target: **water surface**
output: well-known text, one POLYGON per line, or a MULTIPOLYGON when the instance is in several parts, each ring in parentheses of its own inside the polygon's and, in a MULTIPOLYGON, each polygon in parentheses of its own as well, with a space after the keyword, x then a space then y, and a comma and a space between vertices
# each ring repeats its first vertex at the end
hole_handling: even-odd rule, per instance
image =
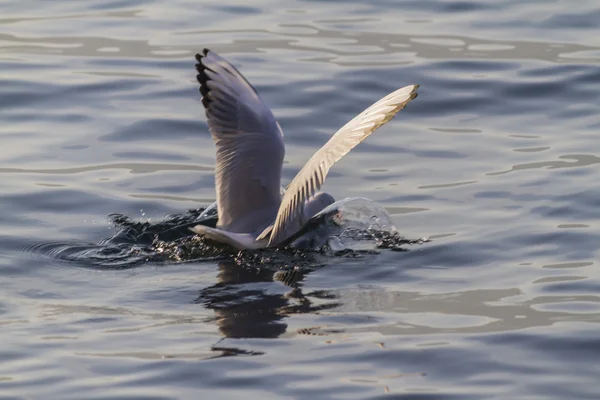
POLYGON ((404 398, 409 399, 597 399, 600 395, 598 354, 600 319, 600 276, 598 272, 600 151, 597 138, 600 116, 600 6, 592 0, 571 1, 286 1, 230 2, 99 0, 82 2, 0 2, 0 178, 0 324, 2 328, 0 398, 104 399, 289 398, 324 399, 404 398), (289 182, 310 156, 338 128, 377 99, 399 87, 419 82, 421 95, 399 115, 333 168, 324 189, 338 197, 363 196, 379 202, 391 213, 401 234, 409 238, 429 237, 432 241, 397 251, 383 249, 376 254, 244 255, 185 262, 162 258, 148 251, 156 225, 187 217, 215 200, 213 173, 214 154, 195 81, 194 54, 207 46, 231 60, 257 88, 284 128, 287 151, 283 183, 289 182), (282 279, 281 272, 295 269, 298 275, 282 279))

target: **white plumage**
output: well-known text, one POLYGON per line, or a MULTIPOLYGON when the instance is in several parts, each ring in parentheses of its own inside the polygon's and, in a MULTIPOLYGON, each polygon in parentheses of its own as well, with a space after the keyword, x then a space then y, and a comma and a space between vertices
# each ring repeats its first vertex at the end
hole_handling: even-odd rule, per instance
POLYGON ((390 120, 412 100, 417 96, 418 85, 407 86, 393 92, 372 105, 337 131, 327 143, 312 156, 288 186, 282 199, 281 194, 281 175, 284 153, 283 132, 270 110, 264 104, 255 90, 236 68, 215 53, 205 49, 202 55, 197 55, 198 79, 209 127, 217 150, 216 180, 218 221, 216 229, 197 226, 191 230, 215 240, 227 243, 238 248, 257 248, 280 245, 293 235, 314 215, 334 201, 331 195, 317 192, 324 182, 330 169, 334 164, 377 129, 390 120))

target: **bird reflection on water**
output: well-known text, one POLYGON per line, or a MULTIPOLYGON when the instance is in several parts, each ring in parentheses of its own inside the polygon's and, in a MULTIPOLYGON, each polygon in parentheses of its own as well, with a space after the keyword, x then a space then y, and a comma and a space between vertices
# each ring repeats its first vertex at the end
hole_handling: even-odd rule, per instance
MULTIPOLYGON (((233 261, 225 261, 219 263, 218 283, 201 290, 199 296, 194 302, 203 304, 207 308, 214 310, 216 322, 222 335, 226 338, 275 338, 285 333, 287 329, 285 318, 290 314, 311 313, 321 310, 337 307, 338 303, 334 301, 326 304, 314 305, 308 297, 303 294, 301 280, 311 271, 295 269, 282 273, 266 268, 258 268, 250 266, 242 267, 233 261), (284 277, 290 278, 287 291, 283 292, 271 287, 266 288, 259 283, 273 282, 284 277)), ((319 296, 319 293, 311 293, 310 296, 319 296)))

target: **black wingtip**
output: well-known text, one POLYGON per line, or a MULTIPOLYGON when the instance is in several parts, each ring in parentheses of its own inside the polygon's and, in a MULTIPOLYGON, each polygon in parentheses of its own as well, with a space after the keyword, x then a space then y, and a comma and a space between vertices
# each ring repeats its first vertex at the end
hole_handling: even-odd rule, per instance
POLYGON ((208 54, 209 50, 205 48, 202 52, 202 54, 196 54, 195 57, 198 62, 195 66, 198 73, 196 77, 200 85, 199 89, 202 96, 202 102, 203 106, 207 109, 210 103, 208 96, 210 89, 207 84, 210 79, 206 73, 206 69, 208 69, 203 62, 203 58, 208 54))
POLYGON ((204 48, 201 53, 202 54, 198 53, 195 55, 195 59, 199 62, 201 62, 202 58, 207 55, 210 51, 209 49, 205 48, 204 48))

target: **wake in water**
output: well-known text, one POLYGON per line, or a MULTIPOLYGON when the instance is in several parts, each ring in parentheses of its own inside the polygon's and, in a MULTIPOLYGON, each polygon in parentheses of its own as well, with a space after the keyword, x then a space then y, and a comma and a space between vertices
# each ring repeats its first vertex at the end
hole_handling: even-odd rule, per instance
POLYGON ((409 240, 399 235, 386 211, 382 207, 367 199, 347 199, 330 205, 320 213, 284 247, 239 251, 231 247, 193 234, 188 228, 200 224, 214 227, 218 219, 215 205, 202 209, 193 209, 180 214, 169 215, 157 223, 135 221, 125 215, 117 214, 109 215, 110 222, 116 227, 116 234, 96 244, 45 242, 31 246, 26 250, 61 261, 75 262, 80 266, 94 268, 121 269, 137 267, 147 263, 168 263, 214 261, 227 261, 244 268, 262 267, 286 271, 275 275, 274 279, 284 282, 297 280, 303 270, 309 270, 326 264, 329 257, 355 257, 385 249, 395 251, 407 251, 407 246, 421 243, 426 240, 409 240))

